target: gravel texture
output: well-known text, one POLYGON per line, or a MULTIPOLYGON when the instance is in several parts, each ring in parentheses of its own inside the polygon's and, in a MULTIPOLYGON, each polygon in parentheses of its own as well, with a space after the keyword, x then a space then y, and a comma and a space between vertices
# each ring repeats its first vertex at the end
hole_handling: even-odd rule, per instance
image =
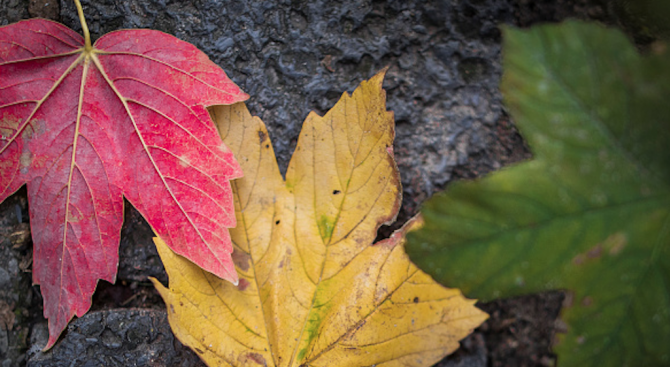
POLYGON ((127 309, 123 310, 100 311, 89 313, 84 317, 71 322, 67 329, 67 336, 46 354, 40 351, 39 345, 44 345, 49 338, 46 323, 36 325, 31 336, 32 348, 27 352, 30 357, 27 367, 68 367, 72 366, 93 367, 138 367, 142 366, 163 367, 205 367, 195 354, 176 340, 167 323, 167 316, 164 311, 127 309))
POLYGON ((15 366, 25 363, 24 353, 29 341, 30 321, 41 314, 40 305, 42 301, 38 291, 31 286, 31 276, 30 271, 32 259, 32 248, 30 244, 30 231, 28 223, 27 201, 25 197, 25 189, 22 195, 14 195, 0 204, 0 367, 15 366))
MULTIPOLYGON (((531 156, 505 112, 498 89, 501 73, 499 23, 527 26, 542 21, 558 21, 571 16, 593 19, 607 19, 607 14, 596 0, 414 0, 360 1, 294 0, 272 1, 250 0, 227 1, 217 0, 81 0, 93 39, 119 28, 151 28, 170 33, 199 47, 251 96, 247 104, 267 124, 282 172, 286 169, 304 119, 312 109, 323 115, 345 91, 351 92, 361 81, 390 66, 385 82, 389 108, 395 112, 396 130, 395 154, 401 173, 404 195, 399 224, 417 212, 420 203, 454 179, 478 177, 487 172, 531 156)), ((30 241, 25 235, 28 220, 25 188, 0 205, 0 367, 26 364, 25 351, 31 343, 29 366, 59 366, 76 357, 76 366, 121 365, 191 365, 193 353, 183 349, 168 330, 163 312, 107 309, 127 306, 163 308, 162 302, 147 282, 147 276, 157 277, 164 285, 168 281, 151 239, 151 229, 134 209, 128 208, 122 234, 117 285, 100 284, 92 308, 106 311, 91 313, 72 323, 52 353, 36 353, 46 341, 38 287, 30 285, 30 241), (132 328, 139 330, 140 339, 127 339, 132 328), (116 321, 126 320, 123 328, 116 321)), ((542 365, 552 358, 549 349, 559 300, 550 293, 492 306, 492 325, 511 314, 533 307, 538 311, 535 323, 524 324, 524 336, 537 342, 518 359, 508 359, 519 365, 542 365), (533 325, 543 332, 532 334, 533 325)), ((490 366, 507 359, 504 354, 515 348, 506 340, 497 343, 496 336, 517 326, 505 321, 495 334, 484 330, 463 341, 464 349, 439 366, 490 366)), ((60 21, 77 31, 81 29, 72 0, 0 0, 0 26, 35 15, 60 21)))

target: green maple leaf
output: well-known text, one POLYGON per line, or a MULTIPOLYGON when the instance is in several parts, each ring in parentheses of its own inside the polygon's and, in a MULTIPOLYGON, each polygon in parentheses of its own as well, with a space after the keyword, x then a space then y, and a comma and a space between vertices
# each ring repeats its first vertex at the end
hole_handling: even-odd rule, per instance
POLYGON ((642 57, 619 31, 571 21, 561 25, 546 25, 527 30, 505 29, 503 91, 507 106, 535 155, 533 160, 497 172, 477 181, 456 183, 424 206, 425 228, 409 237, 408 251, 413 261, 445 285, 461 288, 467 296, 485 300, 553 289, 567 289, 569 301, 561 316, 568 326, 567 334, 560 336, 556 348, 559 366, 653 366, 670 364, 670 191, 670 73, 670 55, 660 47, 650 55, 642 57))

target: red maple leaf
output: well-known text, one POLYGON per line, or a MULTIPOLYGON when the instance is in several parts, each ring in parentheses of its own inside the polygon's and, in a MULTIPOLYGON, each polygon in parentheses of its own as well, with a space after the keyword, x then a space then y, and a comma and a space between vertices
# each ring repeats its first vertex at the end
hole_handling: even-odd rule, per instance
POLYGON ((0 28, 0 202, 27 183, 34 250, 33 282, 41 285, 45 317, 49 319, 49 339, 46 349, 51 347, 74 314, 81 316, 91 307, 91 297, 99 278, 114 283, 118 264, 118 247, 123 217, 123 196, 143 214, 154 230, 173 250, 220 277, 236 283, 237 277, 230 255, 232 248, 227 228, 236 225, 230 179, 241 177, 241 171, 228 148, 222 142, 204 106, 235 103, 249 98, 207 56, 192 45, 162 32, 147 30, 126 30, 113 32, 101 37, 92 47, 84 24, 86 39, 63 25, 42 19, 32 19, 0 28))

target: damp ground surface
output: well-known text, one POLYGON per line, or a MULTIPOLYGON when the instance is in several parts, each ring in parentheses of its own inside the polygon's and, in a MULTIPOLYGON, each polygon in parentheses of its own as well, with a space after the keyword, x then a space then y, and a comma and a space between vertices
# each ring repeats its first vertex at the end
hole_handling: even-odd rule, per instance
MULTIPOLYGON (((93 38, 120 28, 150 28, 164 31, 196 45, 227 72, 230 78, 252 97, 247 104, 253 114, 261 117, 269 129, 281 171, 285 172, 304 119, 311 110, 323 115, 341 96, 383 68, 390 67, 384 83, 390 110, 394 111, 396 123, 395 155, 403 183, 403 206, 396 224, 379 232, 382 238, 417 212, 421 203, 454 180, 479 177, 491 171, 532 157, 503 106, 498 86, 501 74, 501 24, 526 27, 543 22, 557 22, 569 17, 615 23, 612 11, 595 0, 544 0, 326 1, 197 0, 185 1, 149 0, 81 0, 93 38)), ((137 211, 127 204, 122 232, 119 270, 115 286, 101 281, 95 294, 91 313, 71 323, 59 342, 48 354, 39 351, 46 341, 46 324, 41 315, 42 300, 37 286, 31 286, 32 251, 26 190, 22 189, 0 205, 0 367, 23 366, 87 366, 202 366, 193 353, 174 339, 166 320, 163 302, 149 282, 150 275, 167 284, 167 277, 151 240, 152 231, 137 211)), ((462 342, 462 348, 438 366, 553 366, 557 360, 550 350, 554 334, 562 328, 559 316, 563 293, 556 291, 478 305, 491 315, 490 320, 462 342)), ((69 0, 0 0, 0 26, 36 16, 57 20, 76 30, 81 30, 73 2, 69 0)))

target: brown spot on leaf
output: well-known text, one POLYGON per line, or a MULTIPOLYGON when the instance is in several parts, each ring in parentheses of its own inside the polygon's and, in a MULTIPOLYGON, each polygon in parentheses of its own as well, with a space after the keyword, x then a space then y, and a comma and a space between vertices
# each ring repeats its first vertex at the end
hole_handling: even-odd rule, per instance
POLYGON ((199 354, 204 354, 204 351, 196 347, 195 346, 195 351, 199 354))
POLYGON ((587 256, 590 258, 599 258, 602 254, 602 244, 598 243, 600 244, 598 244, 592 248, 587 252, 587 256))
POLYGON ((260 130, 258 132, 259 140, 261 144, 264 143, 267 138, 267 134, 264 131, 260 130))
POLYGON ((0 121, 0 135, 3 141, 8 138, 15 132, 18 127, 20 123, 20 119, 15 116, 11 115, 3 115, 0 121))
POLYGON ((21 154, 20 159, 20 163, 23 168, 27 168, 30 167, 31 163, 32 163, 33 155, 30 151, 25 151, 21 154))
POLYGON ((238 287, 237 285, 238 290, 243 291, 248 287, 250 283, 246 279, 242 278, 240 278, 239 280, 238 287))
POLYGON ((80 222, 85 219, 81 211, 77 210, 76 207, 72 207, 67 216, 67 221, 71 223, 76 223, 80 222))
POLYGON ((21 135, 23 139, 28 140, 32 139, 34 131, 34 130, 31 125, 27 125, 23 131, 21 135))
POLYGON ((24 140, 29 140, 42 133, 45 131, 45 124, 44 120, 36 119, 32 119, 30 123, 25 126, 21 135, 24 140))
POLYGON ((360 329, 366 324, 367 320, 365 319, 364 319, 360 321, 356 326, 355 330, 359 330, 360 329))
POLYGON ((601 257, 603 249, 603 246, 600 242, 593 247, 588 250, 584 253, 577 254, 572 260, 574 265, 581 265, 590 259, 596 259, 601 257))
POLYGON ((584 307, 588 307, 588 306, 592 305, 593 301, 593 299, 591 297, 587 296, 582 299, 581 303, 584 307))
POLYGON ((413 300, 414 303, 419 303, 419 297, 415 297, 413 300))
POLYGON ((622 232, 618 232, 611 235, 603 242, 604 246, 608 251, 610 255, 616 255, 620 253, 626 246, 628 241, 626 234, 622 232))
POLYGON ((13 162, 10 160, 6 160, 2 159, 4 160, 0 160, 0 172, 7 172, 9 169, 14 168, 15 162, 13 162))
POLYGON ((265 359, 261 354, 257 353, 248 352, 239 355, 238 360, 241 364, 246 365, 248 365, 249 362, 253 362, 258 365, 263 366, 267 366, 267 363, 265 359))
POLYGON ((235 265, 239 268, 244 271, 248 270, 250 265, 250 256, 246 253, 241 251, 235 250, 232 254, 231 256, 235 265))

